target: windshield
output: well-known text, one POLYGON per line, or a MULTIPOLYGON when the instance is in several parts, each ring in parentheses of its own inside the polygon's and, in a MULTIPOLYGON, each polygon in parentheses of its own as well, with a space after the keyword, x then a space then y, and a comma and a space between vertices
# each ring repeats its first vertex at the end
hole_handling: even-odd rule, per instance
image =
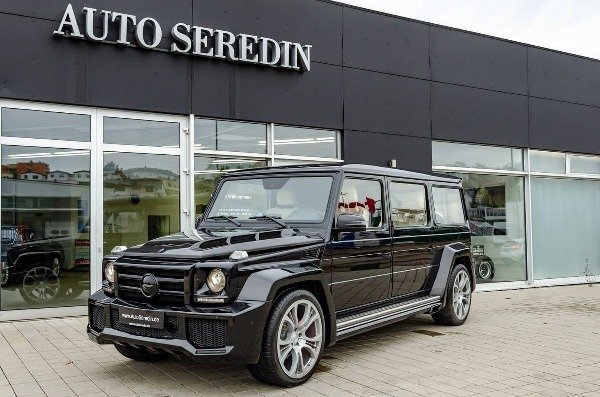
POLYGON ((286 221, 309 222, 320 222, 324 220, 333 181, 332 177, 327 176, 323 177, 268 177, 252 179, 228 180, 224 182, 213 205, 207 218, 220 217, 234 217, 238 220, 248 220, 268 216, 286 221))

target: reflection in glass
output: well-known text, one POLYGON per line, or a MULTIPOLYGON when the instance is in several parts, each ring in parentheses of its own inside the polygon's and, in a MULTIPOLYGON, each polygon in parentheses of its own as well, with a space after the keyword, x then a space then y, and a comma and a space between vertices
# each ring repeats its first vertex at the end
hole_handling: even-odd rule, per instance
POLYGON ((466 168, 493 169, 502 170, 523 171, 523 151, 519 149, 500 147, 486 146, 434 141, 432 145, 432 150, 433 166, 459 167, 466 168))
POLYGON ((532 172, 541 172, 563 174, 566 172, 566 155, 563 153, 540 151, 530 150, 530 168, 532 172))
POLYGON ((380 181, 350 178, 345 178, 343 182, 336 212, 336 217, 342 214, 349 214, 361 216, 365 219, 367 227, 374 228, 379 228, 384 226, 385 219, 383 215, 382 200, 382 186, 380 181))
POLYGON ((274 148, 275 154, 282 155, 290 155, 312 157, 337 158, 337 131, 309 129, 303 128, 284 126, 275 126, 274 131, 274 148))
POLYGON ((103 170, 104 182, 103 196, 104 200, 104 244, 103 249, 105 254, 109 253, 113 247, 121 245, 128 247, 143 243, 149 240, 180 231, 180 201, 179 156, 127 153, 105 153, 103 170))
POLYGON ((203 214, 210 199, 213 190, 223 173, 243 169, 258 168, 267 166, 267 161, 259 159, 250 159, 218 157, 210 157, 195 155, 195 175, 194 179, 195 189, 195 194, 196 216, 198 217, 203 214))
POLYGON ((129 119, 108 117, 104 117, 103 124, 104 143, 111 144, 137 145, 174 148, 179 147, 179 123, 173 122, 129 119))
POLYGON ((570 173, 591 174, 600 175, 600 157, 577 155, 572 155, 570 159, 570 173))
POLYGON ((201 119, 197 118, 194 122, 194 133, 195 137, 194 141, 195 149, 200 150, 216 150, 255 153, 266 154, 266 146, 267 128, 266 124, 251 123, 221 120, 201 119))
POLYGON ((568 179, 532 178, 531 187, 531 195, 533 246, 533 279, 539 279, 565 277, 573 277, 600 274, 600 229, 599 225, 600 217, 600 181, 592 181, 568 179))
POLYGON ((412 226, 424 226, 428 224, 426 197, 425 186, 417 184, 391 182, 389 186, 390 196, 390 201, 391 217, 394 228, 400 228, 412 226))
POLYGON ((432 194, 434 202, 435 214, 435 222, 440 225, 457 225, 464 224, 465 221, 462 202, 459 189, 453 188, 446 188, 432 187, 432 194))
POLYGON ((90 115, 85 115, 71 114, 43 111, 2 108, 1 114, 2 124, 2 135, 12 137, 49 139, 54 140, 83 141, 90 142, 90 115))
POLYGON ((90 245, 90 156, 88 151, 81 150, 11 146, 2 146, 2 204, 0 294, 0 310, 85 305, 89 293, 90 245))
POLYGON ((516 281, 525 280, 526 276, 525 214, 524 209, 524 181, 523 177, 470 174, 455 174, 463 179, 464 195, 470 228, 473 233, 472 240, 472 254, 476 263, 477 275, 480 282, 516 281))
POLYGON ((331 176, 307 177, 294 177, 272 177, 232 180, 226 180, 220 188, 218 194, 207 218, 210 222, 210 217, 229 216, 234 217, 239 220, 250 220, 254 217, 268 216, 285 221, 308 222, 320 222, 324 220, 333 181, 331 176))

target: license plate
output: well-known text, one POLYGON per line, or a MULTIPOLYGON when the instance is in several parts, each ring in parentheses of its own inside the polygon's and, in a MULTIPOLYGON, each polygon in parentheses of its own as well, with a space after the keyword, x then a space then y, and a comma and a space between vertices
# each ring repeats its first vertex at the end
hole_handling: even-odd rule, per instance
POLYGON ((158 328, 160 329, 164 327, 164 312, 120 307, 119 310, 119 323, 140 327, 149 328, 158 328))

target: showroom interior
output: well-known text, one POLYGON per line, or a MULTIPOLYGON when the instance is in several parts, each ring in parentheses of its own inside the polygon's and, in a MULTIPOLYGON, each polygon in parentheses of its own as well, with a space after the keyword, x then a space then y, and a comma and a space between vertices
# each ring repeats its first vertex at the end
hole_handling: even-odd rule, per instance
MULTIPOLYGON (((154 18, 164 27, 155 50, 117 43, 118 26, 110 26, 104 41, 73 37, 72 27, 65 36, 55 34, 70 3, 58 1, 41 6, 10 0, 0 3, 0 49, 13 60, 0 63, 0 120, 2 263, 32 249, 47 252, 17 278, 3 271, 0 289, 0 318, 30 318, 84 313, 87 296, 101 286, 101 259, 115 246, 134 246, 156 237, 193 229, 222 173, 244 168, 323 163, 361 163, 385 166, 394 159, 398 168, 455 175, 463 178, 466 205, 473 234, 472 253, 478 265, 478 282, 483 290, 589 282, 600 273, 600 99, 600 61, 325 1, 245 1, 179 0, 167 6, 161 2, 118 3, 95 0, 71 2, 74 15, 83 32, 86 7, 154 18), (169 52, 172 26, 179 23, 253 35, 311 46, 309 70, 298 70, 169 52)), ((96 34, 102 34, 103 21, 99 11, 93 20, 96 34)), ((134 37, 134 25, 126 33, 134 37)))

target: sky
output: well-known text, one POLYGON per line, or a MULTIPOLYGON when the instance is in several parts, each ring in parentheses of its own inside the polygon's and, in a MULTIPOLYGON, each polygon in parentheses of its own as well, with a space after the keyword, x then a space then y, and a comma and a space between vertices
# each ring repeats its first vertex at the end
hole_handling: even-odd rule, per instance
POLYGON ((598 59, 600 59, 600 0, 428 0, 337 0, 345 3, 415 19, 476 32, 598 59))

